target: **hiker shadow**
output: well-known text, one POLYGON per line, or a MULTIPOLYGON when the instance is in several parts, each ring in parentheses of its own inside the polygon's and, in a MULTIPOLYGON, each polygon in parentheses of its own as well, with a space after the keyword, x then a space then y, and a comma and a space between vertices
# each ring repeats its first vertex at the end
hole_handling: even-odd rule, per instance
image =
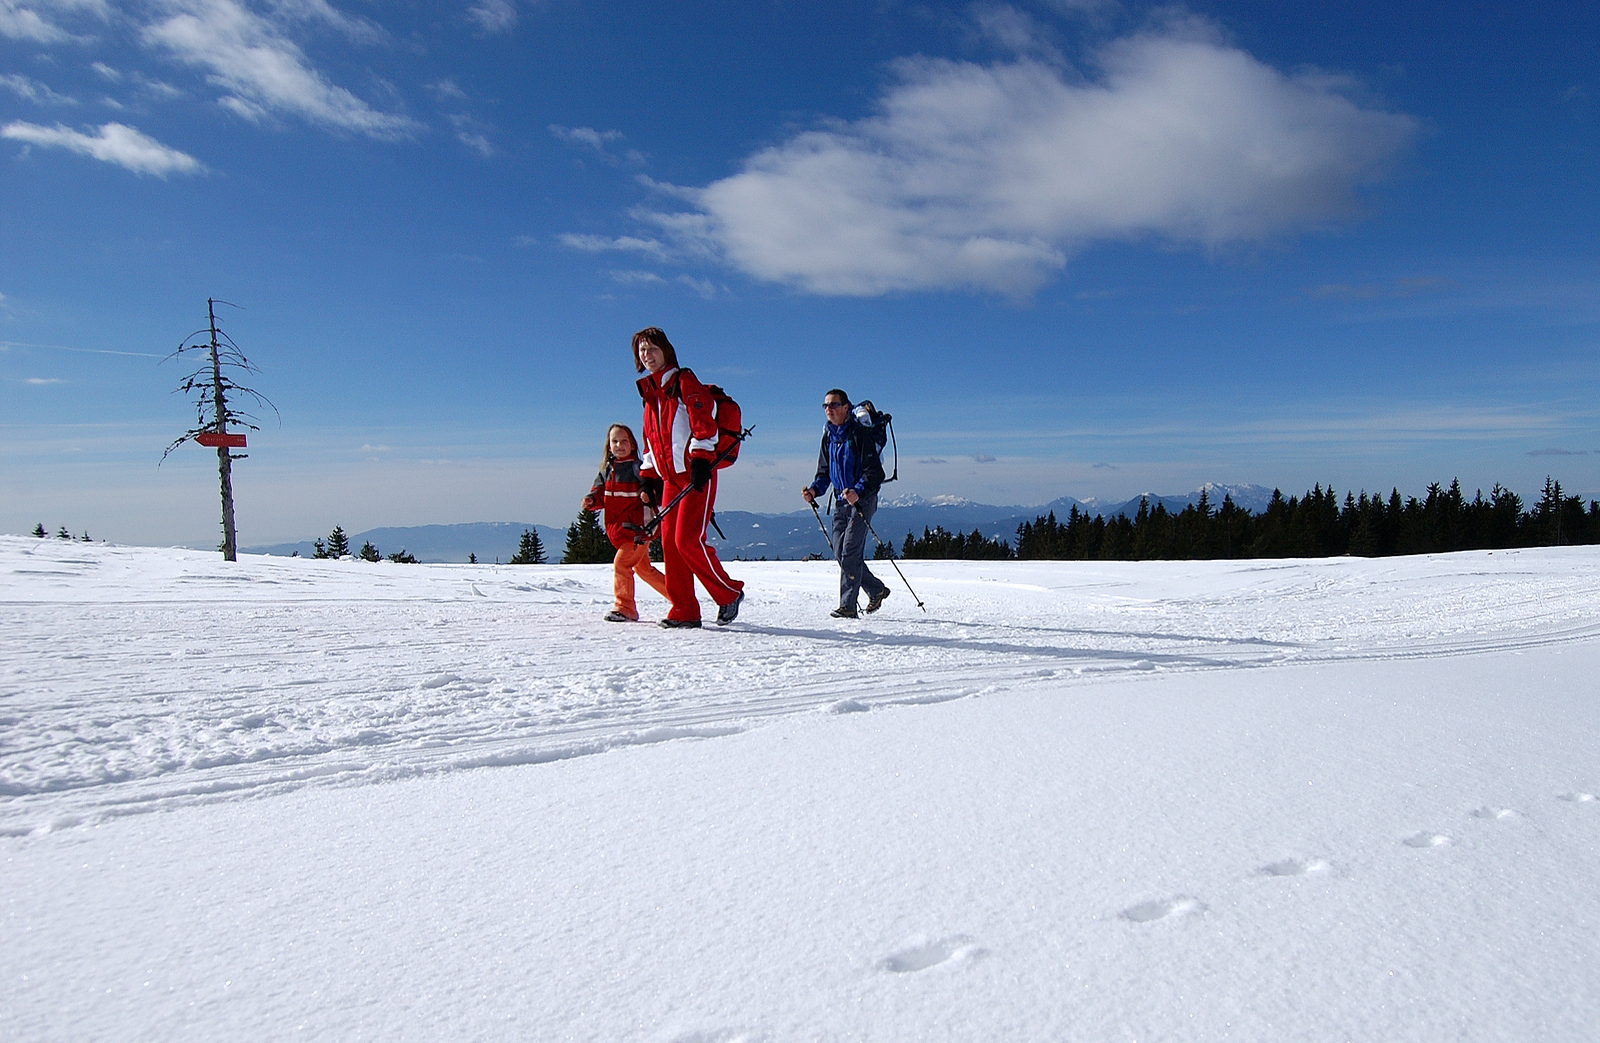
MULTIPOLYGON (((1229 656, 1191 653, 1162 653, 1144 649, 1117 649, 1101 647, 1075 647, 1047 644, 1025 644, 959 636, 884 633, 755 625, 747 625, 741 629, 746 633, 830 643, 843 647, 864 648, 926 648, 1005 656, 1045 657, 1066 661, 1091 662, 1120 662, 1148 664, 1152 667, 1176 667, 1199 668, 1237 665, 1237 659, 1229 656)), ((1172 640, 1171 635, 1157 635, 1172 640)))

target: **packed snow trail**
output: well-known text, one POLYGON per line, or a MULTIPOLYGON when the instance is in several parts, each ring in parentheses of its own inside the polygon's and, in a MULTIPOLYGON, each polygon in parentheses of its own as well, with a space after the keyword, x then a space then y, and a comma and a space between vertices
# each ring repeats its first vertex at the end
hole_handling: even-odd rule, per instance
MULTIPOLYGON (((22 834, 146 810, 316 785, 370 783, 466 768, 546 762, 639 743, 732 733, 786 714, 946 701, 983 692, 1063 686, 1159 671, 1205 671, 1539 648, 1600 636, 1600 561, 1589 548, 1365 560, 1120 563, 907 561, 930 611, 915 612, 906 597, 857 622, 830 619, 838 574, 832 561, 735 563, 751 592, 734 626, 671 634, 646 624, 605 624, 611 581, 609 566, 409 565, 246 556, 232 565, 213 554, 0 536, 0 726, 0 834, 22 834)), ((664 603, 641 591, 642 611, 664 610, 664 603)))

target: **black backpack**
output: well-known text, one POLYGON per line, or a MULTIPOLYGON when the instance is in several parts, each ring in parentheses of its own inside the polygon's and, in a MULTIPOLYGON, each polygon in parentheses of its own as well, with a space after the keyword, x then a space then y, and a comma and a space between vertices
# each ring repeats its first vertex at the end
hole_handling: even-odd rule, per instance
POLYGON ((898 450, 892 427, 892 414, 878 411, 870 400, 864 400, 854 406, 853 411, 858 424, 870 432, 880 456, 887 445, 892 444, 894 455, 893 473, 885 478, 885 482, 896 480, 898 471, 898 450))

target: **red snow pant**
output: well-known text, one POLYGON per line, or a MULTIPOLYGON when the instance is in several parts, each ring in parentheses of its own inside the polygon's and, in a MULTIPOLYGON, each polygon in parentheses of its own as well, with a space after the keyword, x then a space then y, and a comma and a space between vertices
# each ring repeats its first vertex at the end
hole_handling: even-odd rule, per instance
POLYGON ((689 490, 672 510, 662 516, 659 529, 668 597, 671 604, 667 618, 675 620, 699 620, 702 612, 693 587, 696 578, 720 607, 734 601, 743 590, 743 583, 733 579, 726 573, 715 551, 707 544, 705 536, 715 499, 717 477, 714 471, 705 489, 693 490, 686 475, 664 477, 663 503, 670 502, 684 488, 689 490))

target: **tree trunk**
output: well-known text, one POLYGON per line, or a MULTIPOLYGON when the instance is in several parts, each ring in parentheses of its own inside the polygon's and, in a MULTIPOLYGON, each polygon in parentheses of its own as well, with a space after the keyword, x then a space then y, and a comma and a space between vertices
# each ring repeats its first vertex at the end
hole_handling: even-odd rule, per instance
MULTIPOLYGON (((222 507, 223 540, 222 553, 227 562, 236 562, 237 546, 231 478, 231 451, 226 445, 220 445, 218 451, 222 507)), ((226 421, 227 411, 221 375, 213 301, 208 298, 208 312, 210 320, 210 346, 213 377, 214 404, 217 434, 226 434, 226 421)))

